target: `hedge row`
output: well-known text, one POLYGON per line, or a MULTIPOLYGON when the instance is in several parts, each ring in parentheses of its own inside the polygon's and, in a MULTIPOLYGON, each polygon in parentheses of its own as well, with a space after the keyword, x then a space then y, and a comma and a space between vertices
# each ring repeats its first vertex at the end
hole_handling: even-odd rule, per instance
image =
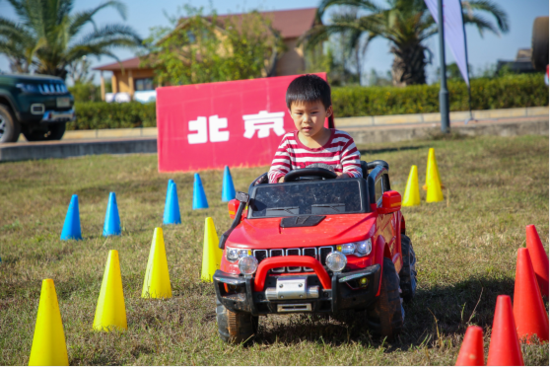
POLYGON ((75 107, 77 118, 73 123, 67 124, 67 129, 74 130, 101 129, 129 128, 140 127, 156 127, 156 103, 150 103, 142 104, 138 102, 122 103, 90 102, 76 102, 75 107))
MULTIPOLYGON (((439 84, 429 85, 410 86, 405 88, 387 87, 345 87, 333 88, 332 94, 335 116, 340 117, 422 113, 439 112, 439 84)), ((548 106, 549 90, 545 83, 543 74, 508 75, 495 79, 476 79, 471 81, 472 109, 479 110, 522 107, 548 106)), ((156 127, 156 103, 142 104, 136 102, 128 103, 82 102, 76 104, 77 120, 66 128, 74 130, 116 128, 149 127, 156 127)), ((451 111, 468 111, 468 92, 464 82, 450 81, 448 86, 451 111)))
MULTIPOLYGON (((433 85, 421 85, 402 88, 390 87, 352 87, 334 88, 332 94, 334 111, 336 117, 424 113, 439 112, 439 84, 433 85)), ((477 79, 471 80, 471 101, 473 110, 481 110, 522 107, 543 106, 548 106, 549 90, 545 84, 543 74, 508 75, 495 79, 477 79)), ((450 81, 448 84, 450 111, 468 111, 468 90, 464 81, 450 81)))

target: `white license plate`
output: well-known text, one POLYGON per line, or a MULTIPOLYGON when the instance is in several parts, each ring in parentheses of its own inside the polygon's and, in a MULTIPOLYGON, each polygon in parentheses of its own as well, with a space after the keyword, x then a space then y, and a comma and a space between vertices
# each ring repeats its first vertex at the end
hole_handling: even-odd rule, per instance
POLYGON ((68 97, 58 97, 57 100, 57 107, 59 108, 63 108, 70 107, 70 98, 68 97))

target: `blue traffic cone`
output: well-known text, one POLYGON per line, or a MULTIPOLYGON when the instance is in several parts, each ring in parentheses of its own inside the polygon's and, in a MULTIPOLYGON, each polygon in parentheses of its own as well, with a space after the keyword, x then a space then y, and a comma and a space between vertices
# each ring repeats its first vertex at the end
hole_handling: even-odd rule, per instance
POLYGON ((166 200, 163 220, 163 224, 167 225, 172 224, 181 224, 181 218, 178 199, 177 191, 177 187, 174 181, 170 179, 168 183, 166 200))
POLYGON ((198 209, 205 209, 209 207, 202 183, 200 177, 198 173, 195 173, 194 178, 193 204, 192 207, 193 210, 198 209))
POLYGON ((120 219, 116 200, 116 196, 114 192, 111 192, 109 196, 109 200, 104 223, 103 236, 121 235, 120 219))
POLYGON ((222 188, 222 202, 227 202, 235 198, 235 190, 234 185, 230 171, 228 166, 225 166, 224 171, 223 181, 222 188))
POLYGON ((71 199, 60 238, 62 240, 67 240, 71 239, 80 240, 82 239, 81 232, 81 227, 80 223, 79 212, 78 195, 74 194, 71 199))

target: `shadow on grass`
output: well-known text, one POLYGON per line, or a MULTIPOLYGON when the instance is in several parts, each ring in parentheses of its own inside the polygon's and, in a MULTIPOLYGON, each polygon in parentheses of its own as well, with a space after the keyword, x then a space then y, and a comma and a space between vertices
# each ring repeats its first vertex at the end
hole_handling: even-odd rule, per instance
POLYGON ((474 278, 444 287, 438 286, 426 289, 419 289, 414 300, 404 306, 406 315, 403 330, 397 339, 389 340, 371 335, 365 321, 367 317, 366 312, 349 312, 337 320, 321 315, 295 315, 285 322, 283 318, 260 318, 260 330, 254 342, 262 344, 271 344, 277 342, 285 344, 297 344, 305 340, 335 346, 355 341, 366 346, 378 347, 382 345, 387 346, 386 352, 405 350, 419 346, 433 347, 454 336, 462 336, 470 323, 485 327, 491 327, 497 296, 503 294, 513 295, 514 279, 494 279, 474 278))

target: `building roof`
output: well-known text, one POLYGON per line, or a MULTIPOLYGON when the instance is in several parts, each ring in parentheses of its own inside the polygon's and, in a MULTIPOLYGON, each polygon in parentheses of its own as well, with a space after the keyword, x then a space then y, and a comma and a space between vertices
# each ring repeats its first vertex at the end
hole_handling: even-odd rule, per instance
POLYGON ((101 66, 92 69, 95 70, 108 71, 121 70, 122 68, 127 69, 139 69, 140 59, 139 57, 135 57, 130 59, 124 60, 119 63, 119 62, 112 63, 107 65, 101 66))
MULTIPOLYGON (((294 38, 300 37, 302 35, 314 25, 317 8, 302 8, 304 9, 284 10, 279 11, 259 12, 272 21, 272 27, 280 32, 283 39, 294 38)), ((243 14, 228 14, 226 15, 219 15, 217 20, 223 20, 232 17, 239 17, 243 14)))
MULTIPOLYGON (((259 13, 269 18, 272 23, 272 27, 280 32, 283 39, 290 39, 299 37, 312 27, 314 25, 317 8, 305 8, 301 9, 261 12, 259 13)), ((93 70, 110 71, 125 69, 139 69, 140 60, 138 56, 133 58, 110 64, 93 68, 93 70)), ((216 18, 222 21, 231 17, 239 17, 243 14, 227 14, 225 15, 220 15, 216 18)))

